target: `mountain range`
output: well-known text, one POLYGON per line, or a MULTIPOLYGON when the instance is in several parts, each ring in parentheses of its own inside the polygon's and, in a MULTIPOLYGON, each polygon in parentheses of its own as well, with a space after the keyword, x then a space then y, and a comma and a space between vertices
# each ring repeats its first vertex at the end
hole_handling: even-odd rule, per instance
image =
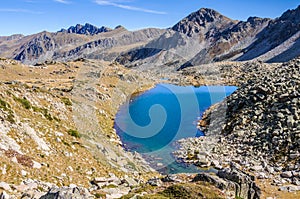
POLYGON ((300 5, 295 9, 286 11, 279 17, 274 19, 254 17, 250 17, 245 21, 233 20, 211 9, 203 8, 187 16, 172 27, 165 29, 149 28, 136 31, 128 31, 123 26, 118 26, 114 29, 103 27, 99 28, 87 23, 83 25, 78 24, 67 29, 61 29, 60 31, 52 33, 44 31, 33 35, 24 36, 20 35, 4 36, 0 37, 0 56, 2 57, 15 59, 27 64, 35 64, 52 60, 64 61, 82 58, 102 59, 110 61, 114 60, 129 67, 138 66, 148 68, 166 65, 178 70, 187 67, 202 64, 221 61, 231 61, 260 60, 266 62, 282 62, 290 60, 300 55, 300 5))

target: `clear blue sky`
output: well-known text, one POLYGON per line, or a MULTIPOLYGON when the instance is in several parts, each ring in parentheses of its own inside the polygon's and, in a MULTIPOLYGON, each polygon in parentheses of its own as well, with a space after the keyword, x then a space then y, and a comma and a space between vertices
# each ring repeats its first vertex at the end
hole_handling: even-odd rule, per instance
POLYGON ((83 24, 87 22, 99 26, 103 25, 113 28, 118 25, 122 25, 130 30, 134 30, 147 27, 156 27, 163 28, 170 27, 187 15, 203 7, 215 9, 222 14, 232 19, 245 20, 250 16, 254 16, 274 18, 278 17, 285 11, 289 9, 294 9, 300 4, 300 0, 2 0, 0 7, 0 17, 1 25, 0 34, 1 36, 21 33, 26 35, 36 33, 45 30, 52 32, 80 23, 83 24))

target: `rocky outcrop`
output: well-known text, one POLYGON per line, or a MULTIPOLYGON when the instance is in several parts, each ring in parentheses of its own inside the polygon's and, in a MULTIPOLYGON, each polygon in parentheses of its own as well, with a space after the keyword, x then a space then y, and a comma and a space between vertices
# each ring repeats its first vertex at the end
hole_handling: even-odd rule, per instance
POLYGON ((248 199, 256 199, 260 198, 260 193, 261 195, 260 188, 255 184, 254 177, 255 176, 252 176, 234 168, 226 168, 228 169, 219 170, 217 174, 220 178, 228 180, 234 183, 235 185, 235 192, 237 197, 248 199))
POLYGON ((39 198, 42 199, 61 199, 59 198, 68 199, 91 199, 95 197, 89 193, 87 189, 80 188, 76 187, 72 188, 73 187, 63 187, 61 188, 52 188, 43 196, 39 198))
POLYGON ((86 25, 77 24, 76 26, 72 26, 67 29, 62 29, 59 31, 57 32, 70 33, 80 34, 89 35, 93 35, 105 32, 108 32, 112 30, 112 29, 103 26, 99 28, 95 26, 88 23, 84 24, 86 25))
POLYGON ((210 183, 222 190, 229 192, 233 192, 234 196, 237 197, 247 199, 256 199, 260 198, 260 194, 261 194, 260 188, 256 185, 254 180, 254 176, 251 176, 235 168, 226 168, 228 169, 219 170, 216 175, 212 174, 204 173, 197 174, 192 181, 195 182, 201 181, 210 183))

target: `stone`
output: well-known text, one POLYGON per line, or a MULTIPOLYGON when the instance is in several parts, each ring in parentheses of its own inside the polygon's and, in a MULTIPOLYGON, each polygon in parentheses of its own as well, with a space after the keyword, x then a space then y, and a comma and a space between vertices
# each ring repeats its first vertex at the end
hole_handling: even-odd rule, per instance
POLYGON ((300 180, 299 179, 294 177, 292 180, 292 184, 299 186, 300 186, 300 180))
POLYGON ((148 184, 152 186, 161 186, 162 185, 162 181, 158 178, 152 178, 148 180, 147 183, 148 184))
POLYGON ((135 180, 129 177, 127 177, 123 180, 128 184, 129 187, 137 186, 138 184, 139 183, 135 180))
POLYGON ((178 179, 177 175, 172 174, 174 175, 170 174, 166 176, 161 179, 162 182, 178 182, 179 183, 183 181, 179 179, 178 179))
POLYGON ((4 190, 0 195, 0 199, 10 199, 10 197, 4 190))
POLYGON ((87 189, 78 187, 74 188, 66 187, 62 187, 60 188, 51 188, 46 194, 39 198, 42 199, 60 199, 58 198, 67 199, 91 199, 95 197, 89 193, 87 189))
POLYGON ((275 171, 273 167, 269 166, 267 166, 266 169, 266 171, 270 173, 271 174, 275 173, 273 172, 275 171))
POLYGON ((259 198, 261 193, 261 191, 259 187, 255 184, 255 180, 254 176, 250 176, 250 175, 243 172, 240 170, 227 168, 219 171, 218 170, 217 176, 219 176, 219 177, 233 182, 237 184, 236 189, 236 196, 238 197, 250 199, 259 198))
POLYGON ((211 175, 207 173, 199 173, 201 174, 197 174, 192 180, 192 182, 199 182, 199 181, 211 183, 212 184, 218 188, 222 190, 226 190, 230 189, 234 190, 235 188, 235 184, 233 183, 231 183, 223 179, 218 177, 218 176, 211 175))
POLYGON ((257 176, 258 179, 268 179, 268 178, 267 174, 263 172, 259 172, 257 176))
POLYGON ((300 186, 290 185, 286 185, 284 186, 280 186, 279 189, 281 191, 286 191, 290 192, 299 191, 300 190, 300 186))
POLYGON ((6 191, 11 191, 11 188, 9 184, 5 182, 0 182, 0 188, 6 191))
POLYGON ((27 175, 27 171, 23 170, 21 170, 21 174, 22 176, 26 176, 27 175))
POLYGON ((41 164, 35 161, 33 161, 33 168, 38 169, 39 169, 43 166, 41 164))
POLYGON ((263 169, 264 168, 260 165, 256 165, 252 167, 251 166, 250 170, 255 171, 262 171, 263 169))
POLYGON ((289 178, 293 177, 293 175, 291 171, 286 171, 284 172, 283 172, 279 175, 283 178, 289 178))
POLYGON ((38 184, 33 182, 31 183, 16 185, 15 185, 12 187, 20 192, 28 192, 26 191, 36 189, 38 188, 38 184))

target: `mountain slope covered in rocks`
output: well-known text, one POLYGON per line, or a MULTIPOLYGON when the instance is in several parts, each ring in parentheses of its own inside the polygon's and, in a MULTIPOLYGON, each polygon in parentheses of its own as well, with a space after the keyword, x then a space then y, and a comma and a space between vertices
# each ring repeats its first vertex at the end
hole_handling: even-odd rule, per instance
POLYGON ((176 69, 180 69, 191 66, 213 62, 229 60, 237 60, 241 61, 257 59, 267 62, 281 62, 290 60, 300 55, 299 48, 297 48, 299 39, 299 18, 300 6, 293 10, 288 10, 280 17, 273 19, 254 17, 249 17, 247 21, 242 21, 232 20, 211 9, 203 8, 198 11, 191 14, 172 27, 164 34, 157 39, 150 42, 142 48, 127 52, 116 60, 129 66, 137 66, 142 65, 146 68, 152 65, 160 66, 167 65, 171 65, 176 69))
POLYGON ((87 23, 85 26, 79 25, 75 27, 55 33, 46 32, 46 31, 32 35, 26 36, 0 37, 0 56, 21 61, 24 63, 29 64, 43 63, 41 62, 56 60, 60 61, 75 60, 81 58, 91 58, 111 60, 120 54, 120 52, 125 51, 140 46, 161 35, 165 31, 160 29, 150 28, 132 32, 127 30, 121 26, 116 27, 113 31, 106 28, 101 28, 99 29, 87 23))
POLYGON ((235 60, 239 61, 252 60, 260 60, 266 62, 281 62, 288 61, 300 55, 299 48, 300 23, 299 21, 300 5, 295 10, 288 10, 279 17, 274 19, 254 17, 250 17, 245 21, 233 20, 209 8, 203 8, 189 15, 170 28, 164 30, 152 28, 138 31, 128 31, 120 25, 113 29, 105 27, 97 27, 87 23, 84 25, 78 24, 67 29, 63 29, 55 33, 44 32, 27 36, 17 35, 6 37, 0 37, 0 56, 8 58, 16 59, 28 64, 34 64, 51 60, 74 60, 80 58, 87 58, 113 60, 115 59, 120 63, 130 66, 141 66, 141 68, 146 68, 166 65, 171 66, 175 69, 179 69, 200 64, 222 61, 235 60))
POLYGON ((246 69, 245 74, 251 74, 246 81, 240 83, 238 89, 224 101, 210 108, 199 123, 201 129, 206 133, 206 137, 185 139, 178 141, 181 146, 180 150, 173 153, 180 161, 196 164, 201 167, 212 166, 219 169, 228 166, 241 169, 254 174, 255 177, 261 180, 267 179, 270 186, 280 186, 276 188, 282 191, 300 191, 300 128, 299 119, 300 111, 300 92, 300 59, 294 59, 292 61, 269 68, 264 67, 256 63, 250 63, 246 69))

